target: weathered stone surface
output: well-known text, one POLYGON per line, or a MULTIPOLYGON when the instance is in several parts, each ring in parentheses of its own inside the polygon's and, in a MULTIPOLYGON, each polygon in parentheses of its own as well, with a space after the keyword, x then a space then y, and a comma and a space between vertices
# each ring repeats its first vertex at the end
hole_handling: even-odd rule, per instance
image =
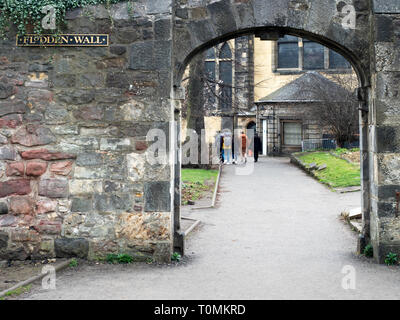
POLYGON ((43 240, 41 241, 39 250, 38 255, 37 253, 38 258, 53 258, 55 257, 54 246, 54 241, 53 239, 49 239, 47 240, 43 240))
POLYGON ((65 198, 69 196, 68 180, 64 179, 44 179, 40 181, 39 186, 39 195, 51 198, 65 198))
POLYGON ((93 204, 93 200, 90 198, 74 198, 72 199, 71 212, 88 212, 92 211, 93 204))
POLYGON ((74 174, 74 178, 79 179, 101 179, 107 177, 108 173, 102 168, 96 167, 80 167, 76 166, 75 169, 74 174))
POLYGON ((5 77, 1 77, 0 80, 0 99, 5 99, 13 95, 16 91, 14 87, 14 85, 9 79, 5 77))
POLYGON ((32 176, 37 177, 42 175, 46 172, 48 164, 45 162, 33 161, 31 161, 26 164, 26 175, 28 176, 32 176))
POLYGON ((38 242, 40 238, 39 239, 39 234, 34 230, 22 228, 17 228, 19 229, 14 229, 11 231, 11 235, 10 239, 14 242, 30 242, 33 244, 38 242))
POLYGON ((14 129, 21 125, 23 120, 22 115, 18 114, 12 114, 10 115, 4 116, 1 118, 0 119, 0 128, 12 128, 14 129))
POLYGON ((172 246, 170 242, 160 242, 156 244, 156 247, 153 256, 154 261, 158 262, 159 263, 170 263, 171 260, 172 246))
POLYGON ((171 205, 170 184, 169 180, 165 182, 149 182, 145 183, 144 191, 145 197, 145 212, 166 212, 170 211, 171 205))
POLYGON ((30 193, 31 192, 30 181, 31 180, 24 179, 21 179, 17 180, 9 180, 4 182, 0 182, 0 198, 12 195, 26 195, 30 193))
POLYGON ((58 162, 51 164, 50 169, 50 171, 58 175, 61 175, 66 176, 70 174, 72 170, 73 161, 61 161, 59 162, 58 162))
POLYGON ((13 162, 7 164, 6 175, 9 176, 23 176, 25 171, 25 166, 23 162, 13 162))
POLYGON ((55 220, 57 221, 44 220, 40 220, 33 228, 38 232, 41 234, 53 235, 57 235, 61 234, 61 225, 62 227, 61 221, 55 220))
POLYGON ((85 258, 88 256, 89 248, 89 244, 87 239, 79 238, 63 238, 59 239, 56 239, 54 243, 55 247, 56 256, 59 258, 67 258, 74 257, 85 258))
POLYGON ((46 109, 45 114, 46 124, 63 124, 68 122, 72 120, 69 113, 67 109, 57 105, 54 102, 46 109))
POLYGON ((115 45, 110 47, 110 52, 113 54, 117 55, 121 55, 125 53, 126 53, 127 50, 125 46, 115 45))
POLYGON ((57 208, 57 201, 49 200, 41 200, 37 202, 36 206, 36 210, 37 214, 43 214, 51 212, 55 212, 57 208))
POLYGON ((21 152, 21 157, 25 159, 40 159, 48 161, 53 160, 76 159, 76 155, 72 154, 64 153, 60 152, 50 151, 46 149, 36 149, 38 150, 33 150, 25 151, 21 152))
POLYGON ((400 13, 400 3, 397 2, 399 1, 393 0, 374 0, 373 2, 374 8, 374 12, 377 13, 400 13))
POLYGON ((77 158, 76 163, 78 166, 95 166, 102 165, 103 163, 103 158, 102 154, 93 152, 91 153, 82 153, 78 154, 77 158))
POLYGON ((9 236, 7 232, 4 232, 0 231, 0 249, 2 249, 7 248, 8 244, 9 236))
POLYGON ((146 151, 148 147, 148 145, 147 141, 136 141, 135 143, 135 147, 136 151, 146 151))
POLYGON ((25 215, 30 215, 34 213, 34 202, 32 198, 28 197, 22 197, 18 196, 16 197, 11 197, 10 200, 10 212, 14 214, 15 215, 20 215, 18 214, 25 215))
POLYGON ((123 139, 115 138, 102 138, 100 141, 100 150, 109 151, 114 151, 118 150, 119 151, 126 151, 132 149, 131 144, 131 140, 127 138, 121 138, 123 139))
POLYGON ((74 116, 77 118, 85 120, 100 120, 103 118, 104 114, 104 109, 98 106, 85 106, 74 112, 74 116))
POLYGON ((28 110, 26 106, 21 100, 16 99, 12 101, 8 100, 6 101, 0 101, 0 115, 1 117, 6 115, 18 113, 19 114, 23 114, 28 110))
POLYGON ((7 137, 3 136, 5 135, 0 134, 0 144, 6 144, 8 142, 7 137))
POLYGON ((8 214, 8 207, 7 203, 3 202, 0 202, 0 215, 4 215, 8 214))
POLYGON ((85 90, 73 90, 72 92, 59 96, 60 101, 68 104, 77 105, 87 104, 91 102, 95 99, 95 96, 93 91, 85 90))
POLYGON ((3 146, 5 147, 0 147, 0 160, 16 160, 17 155, 16 151, 13 147, 7 146, 3 146))
POLYGON ((132 211, 133 207, 133 197, 129 194, 120 194, 116 195, 104 193, 102 194, 95 194, 94 201, 94 205, 96 210, 100 212, 111 212, 115 210, 132 211))
POLYGON ((170 221, 169 214, 157 213, 123 213, 119 216, 115 230, 117 238, 122 238, 130 240, 140 240, 144 241, 152 239, 157 240, 166 240, 170 239, 170 221))
POLYGON ((34 125, 27 125, 17 131, 11 138, 11 142, 16 144, 20 144, 24 146, 30 146, 28 147, 35 146, 46 145, 52 143, 56 141, 55 137, 49 129, 45 127, 34 125))
POLYGON ((100 193, 103 191, 102 182, 100 181, 85 179, 78 179, 80 180, 75 179, 69 181, 69 187, 71 195, 91 194, 96 193, 100 193))
POLYGON ((18 221, 17 217, 11 214, 8 214, 0 216, 0 227, 14 227, 17 225, 18 221))

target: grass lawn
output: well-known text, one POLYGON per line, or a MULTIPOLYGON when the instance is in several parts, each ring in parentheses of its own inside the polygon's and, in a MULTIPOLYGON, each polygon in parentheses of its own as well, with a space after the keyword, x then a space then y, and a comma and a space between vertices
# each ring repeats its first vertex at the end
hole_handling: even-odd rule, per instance
POLYGON ((318 170, 314 171, 315 174, 320 181, 329 185, 334 188, 343 187, 358 186, 361 184, 360 177, 360 169, 357 165, 349 163, 342 159, 337 158, 326 152, 312 152, 314 153, 300 154, 295 155, 302 160, 302 162, 308 165, 314 163, 319 166, 326 164, 327 168, 323 170, 319 171, 318 170))
POLYGON ((191 169, 182 169, 182 174, 181 178, 183 183, 182 184, 182 204, 187 205, 189 200, 195 201, 201 198, 208 192, 213 191, 216 179, 218 175, 218 170, 191 169))

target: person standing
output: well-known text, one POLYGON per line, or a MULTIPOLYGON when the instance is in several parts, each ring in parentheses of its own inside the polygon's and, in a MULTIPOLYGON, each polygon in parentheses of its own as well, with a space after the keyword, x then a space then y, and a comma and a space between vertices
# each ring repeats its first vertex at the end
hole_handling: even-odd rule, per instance
POLYGON ((255 162, 258 162, 259 153, 263 152, 262 151, 262 145, 260 137, 259 137, 257 132, 255 132, 254 139, 254 156, 255 162))
POLYGON ((241 161, 245 163, 247 162, 247 154, 248 140, 246 134, 242 131, 240 136, 241 148, 241 161))
POLYGON ((220 161, 221 162, 223 163, 224 162, 223 145, 223 132, 222 134, 219 130, 217 133, 216 140, 216 148, 218 152, 220 161))
POLYGON ((231 164, 232 148, 232 137, 230 133, 226 132, 224 135, 223 144, 224 157, 225 163, 230 164, 231 164))

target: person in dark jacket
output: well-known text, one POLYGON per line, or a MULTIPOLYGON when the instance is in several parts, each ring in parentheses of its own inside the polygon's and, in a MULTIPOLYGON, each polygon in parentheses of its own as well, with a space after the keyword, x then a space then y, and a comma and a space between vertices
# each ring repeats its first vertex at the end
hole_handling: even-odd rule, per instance
POLYGON ((260 137, 259 137, 257 132, 255 132, 254 139, 254 156, 255 162, 258 162, 259 153, 263 152, 262 151, 262 145, 260 137))

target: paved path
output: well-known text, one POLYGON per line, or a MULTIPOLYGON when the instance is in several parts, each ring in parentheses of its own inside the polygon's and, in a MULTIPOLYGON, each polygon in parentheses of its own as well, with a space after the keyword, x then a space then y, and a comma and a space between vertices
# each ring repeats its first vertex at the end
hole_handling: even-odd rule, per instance
POLYGON ((356 236, 338 217, 343 208, 360 206, 360 193, 344 194, 333 193, 290 164, 287 159, 261 159, 261 163, 257 163, 253 174, 249 176, 234 175, 235 166, 225 167, 221 183, 221 194, 218 209, 192 212, 191 216, 200 218, 203 222, 202 228, 191 235, 187 245, 187 256, 184 262, 178 265, 164 266, 135 265, 127 266, 83 266, 76 272, 69 270, 58 275, 56 291, 44 291, 37 289, 23 298, 34 299, 246 299, 386 299, 400 298, 400 268, 377 265, 355 255, 356 236), (356 271, 356 290, 344 290, 341 285, 344 276, 341 272, 345 265, 352 265, 356 271))

